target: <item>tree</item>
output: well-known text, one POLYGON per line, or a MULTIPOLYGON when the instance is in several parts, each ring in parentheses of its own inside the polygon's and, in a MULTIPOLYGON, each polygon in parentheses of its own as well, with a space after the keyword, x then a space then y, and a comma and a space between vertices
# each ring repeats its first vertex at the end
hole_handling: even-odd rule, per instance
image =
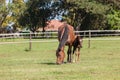
POLYGON ((34 0, 29 0, 27 4, 27 8, 23 15, 22 14, 20 20, 19 18, 19 23, 23 26, 28 26, 32 32, 35 32, 39 27, 43 27, 43 33, 45 31, 44 28, 46 24, 46 20, 47 21, 54 18, 58 13, 59 15, 60 10, 59 12, 58 10, 60 6, 58 5, 61 5, 59 1, 60 0, 38 0, 32 1, 34 0))
POLYGON ((106 18, 107 16, 107 27, 108 25, 107 29, 120 29, 120 0, 104 0, 106 1, 102 0, 98 0, 98 2, 101 2, 103 4, 107 4, 111 6, 111 8, 107 13, 106 18))
POLYGON ((113 9, 118 9, 119 11, 120 7, 120 0, 96 0, 96 1, 101 3, 105 5, 107 4, 111 6, 113 9))
POLYGON ((19 28, 18 19, 19 17, 23 12, 25 8, 25 5, 23 0, 12 0, 12 3, 10 0, 7 4, 5 1, 3 5, 3 3, 0 4, 1 5, 0 10, 0 19, 1 17, 0 26, 1 26, 5 28, 8 24, 13 23, 15 23, 14 27, 14 31, 18 26, 19 28))
POLYGON ((66 13, 64 18, 67 19, 70 24, 76 27, 76 26, 80 26, 81 24, 81 29, 104 29, 101 27, 105 27, 105 19, 106 11, 110 9, 109 6, 110 5, 104 5, 94 0, 64 0, 63 3, 65 4, 64 8, 65 8, 67 12, 67 16, 66 13), (104 25, 99 24, 101 23, 104 25))
POLYGON ((33 0, 29 0, 27 4, 27 10, 21 16, 19 19, 19 23, 23 26, 27 26, 31 29, 30 30, 34 32, 41 26, 43 27, 43 32, 44 30, 45 22, 48 20, 55 18, 56 15, 60 15, 64 16, 62 18, 63 20, 67 20, 69 24, 73 25, 75 27, 80 26, 81 28, 81 30, 96 29, 110 29, 108 22, 109 22, 108 19, 111 19, 106 16, 112 13, 107 12, 115 9, 118 10, 120 8, 119 5, 119 0, 33 0))
POLYGON ((81 26, 81 30, 92 29, 113 29, 112 27, 110 27, 114 21, 114 27, 113 25, 114 29, 116 29, 117 28, 118 30, 119 25, 118 27, 119 23, 119 14, 118 16, 120 7, 119 4, 120 6, 120 1, 118 0, 61 0, 61 1, 63 4, 62 8, 64 8, 65 12, 64 10, 65 14, 63 15, 64 17, 62 18, 68 21, 68 23, 69 23, 74 26, 76 27, 77 26, 81 26), (117 15, 116 15, 112 13, 110 12, 114 12, 111 10, 113 10, 117 11, 117 15), (115 18, 111 20, 112 15, 114 15, 114 17, 116 16, 116 18, 115 18), (66 13, 67 11, 67 15, 66 13))
POLYGON ((9 11, 5 3, 5 0, 1 0, 0 3, 0 27, 2 27, 3 22, 4 22, 9 12, 9 11))
POLYGON ((7 18, 9 18, 9 16, 8 16, 11 9, 11 5, 10 4, 6 4, 5 0, 0 0, 0 33, 5 33, 6 31, 5 27, 6 27, 8 23, 7 18))
POLYGON ((119 10, 115 11, 117 10, 113 10, 110 12, 111 13, 107 15, 108 23, 109 27, 112 29, 118 29, 119 31, 120 27, 120 11, 119 10))
POLYGON ((26 10, 26 2, 25 4, 24 0, 13 0, 11 4, 12 5, 11 16, 10 22, 14 22, 15 23, 14 27, 15 29, 19 27, 20 27, 18 20, 21 15, 22 13, 23 15, 25 8, 26 10))

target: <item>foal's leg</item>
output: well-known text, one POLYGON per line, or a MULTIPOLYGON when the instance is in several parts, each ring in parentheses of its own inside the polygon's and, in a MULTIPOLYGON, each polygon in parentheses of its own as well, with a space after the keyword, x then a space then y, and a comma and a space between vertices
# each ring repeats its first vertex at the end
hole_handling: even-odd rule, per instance
POLYGON ((74 62, 75 62, 79 61, 80 49, 78 48, 76 48, 74 52, 75 56, 74 54, 74 62))
POLYGON ((75 62, 79 61, 80 52, 80 48, 76 48, 75 53, 75 62))
POLYGON ((79 61, 80 52, 80 48, 76 47, 78 48, 74 48, 73 51, 73 62, 75 62, 79 61))
POLYGON ((78 61, 79 61, 80 53, 80 48, 78 48, 77 60, 78 61))

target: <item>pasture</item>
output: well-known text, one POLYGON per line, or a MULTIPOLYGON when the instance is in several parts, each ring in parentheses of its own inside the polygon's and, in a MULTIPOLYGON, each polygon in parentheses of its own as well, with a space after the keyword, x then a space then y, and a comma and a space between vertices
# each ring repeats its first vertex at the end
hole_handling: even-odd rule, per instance
MULTIPOLYGON (((55 64, 56 60, 56 56, 55 54, 58 44, 58 42, 32 43, 32 49, 30 52, 28 49, 29 44, 28 43, 14 44, 1 44, 0 47, 0 80, 120 80, 120 40, 109 40, 111 41, 106 40, 102 41, 100 40, 94 41, 96 40, 91 41, 91 48, 88 48, 88 41, 85 40, 83 43, 83 47, 81 50, 80 61, 76 63, 66 63, 61 65, 57 65, 55 64)), ((67 51, 67 46, 66 49, 67 51)))

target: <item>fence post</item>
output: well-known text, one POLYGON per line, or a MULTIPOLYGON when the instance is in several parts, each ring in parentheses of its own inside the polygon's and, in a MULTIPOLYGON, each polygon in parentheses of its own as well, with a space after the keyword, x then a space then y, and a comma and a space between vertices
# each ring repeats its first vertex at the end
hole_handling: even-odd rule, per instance
POLYGON ((29 51, 31 51, 32 45, 32 41, 31 43, 32 35, 30 30, 30 32, 29 43, 29 51))
POLYGON ((90 48, 91 42, 90 44, 91 40, 90 41, 91 37, 91 30, 89 30, 89 35, 88 44, 88 48, 90 48))
POLYGON ((86 36, 86 32, 84 32, 84 37, 83 35, 84 39, 86 36))

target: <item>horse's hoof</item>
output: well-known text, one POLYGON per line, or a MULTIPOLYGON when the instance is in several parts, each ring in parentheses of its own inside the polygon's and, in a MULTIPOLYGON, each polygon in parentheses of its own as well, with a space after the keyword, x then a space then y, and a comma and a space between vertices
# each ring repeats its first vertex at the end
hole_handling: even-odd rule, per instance
POLYGON ((56 63, 58 65, 62 65, 60 63, 56 63))
POLYGON ((57 65, 61 65, 63 63, 56 63, 57 65))
POLYGON ((72 63, 75 63, 77 61, 72 61, 72 63))
POLYGON ((67 63, 72 63, 72 61, 67 61, 67 63))
POLYGON ((64 62, 65 65, 67 62, 64 62))

